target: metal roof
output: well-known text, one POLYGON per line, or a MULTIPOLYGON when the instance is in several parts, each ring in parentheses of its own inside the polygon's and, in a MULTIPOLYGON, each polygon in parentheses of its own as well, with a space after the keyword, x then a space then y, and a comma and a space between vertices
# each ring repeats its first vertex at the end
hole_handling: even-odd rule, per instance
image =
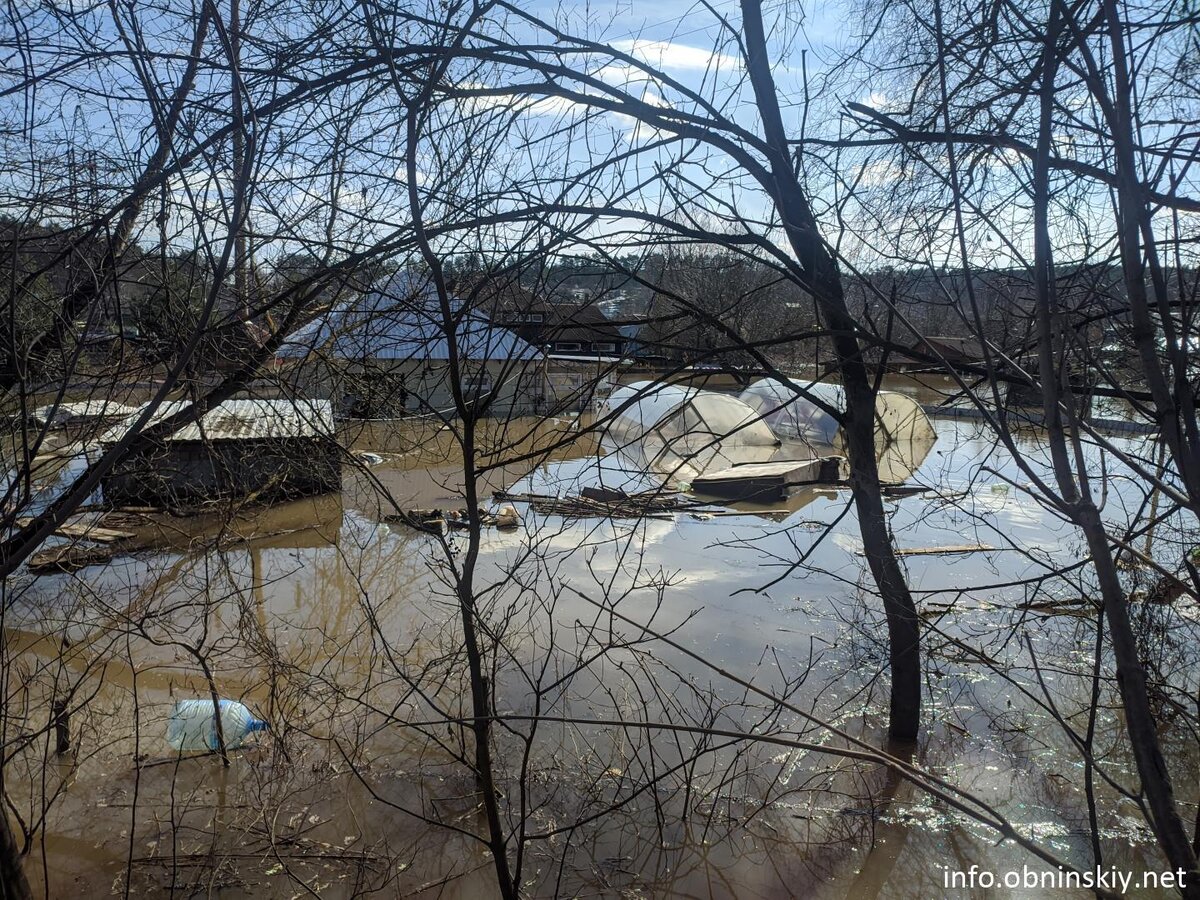
POLYGON ((35 418, 42 423, 66 424, 74 422, 117 418, 126 416, 134 411, 135 407, 102 398, 95 398, 90 400, 67 402, 42 406, 35 411, 35 418))
MULTIPOLYGON (((330 436, 335 431, 332 404, 329 400, 241 399, 225 401, 206 413, 199 421, 183 426, 168 438, 170 442, 193 441, 226 441, 330 436)), ((114 443, 124 436, 145 410, 144 405, 121 423, 105 432, 100 438, 101 443, 114 443)), ((161 404, 155 411, 147 425, 153 425, 190 407, 191 401, 169 401, 161 404)))
POLYGON ((459 359, 466 361, 508 360, 533 360, 542 358, 541 352, 510 331, 495 324, 474 310, 464 309, 460 301, 452 299, 451 308, 455 320, 452 331, 444 328, 442 310, 428 280, 402 271, 391 277, 383 287, 335 308, 292 335, 275 353, 278 358, 300 358, 314 352, 339 360, 374 359, 447 361, 450 357, 450 337, 454 340, 459 359))

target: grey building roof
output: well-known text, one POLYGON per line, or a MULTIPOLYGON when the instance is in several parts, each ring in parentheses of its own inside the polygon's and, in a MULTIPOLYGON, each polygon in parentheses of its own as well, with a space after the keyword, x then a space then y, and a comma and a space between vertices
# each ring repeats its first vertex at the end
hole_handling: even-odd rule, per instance
POLYGON ((542 353, 512 332, 493 323, 484 316, 452 299, 453 329, 444 329, 441 307, 428 280, 401 271, 391 277, 385 285, 357 299, 338 306, 292 335, 277 351, 277 358, 300 358, 315 352, 331 359, 420 360, 445 361, 449 359, 452 338, 460 359, 467 361, 507 360, 532 360, 541 358, 542 353))

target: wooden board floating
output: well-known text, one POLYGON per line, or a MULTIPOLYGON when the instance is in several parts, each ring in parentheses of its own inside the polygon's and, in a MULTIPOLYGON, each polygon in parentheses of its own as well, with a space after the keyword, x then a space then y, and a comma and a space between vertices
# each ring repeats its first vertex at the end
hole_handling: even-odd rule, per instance
POLYGON ((974 544, 970 545, 952 545, 935 547, 915 548, 899 548, 895 551, 897 556, 911 556, 955 554, 982 552, 992 552, 998 549, 992 546, 981 544, 974 544))
POLYGON ((578 496, 559 496, 536 494, 515 494, 496 492, 493 496, 499 500, 528 502, 534 511, 547 515, 556 515, 568 518, 604 518, 625 519, 650 518, 671 520, 673 513, 683 510, 706 508, 709 504, 689 498, 677 492, 660 489, 654 489, 630 493, 609 488, 585 487, 578 496))
POLYGON ((28 570, 35 575, 56 572, 70 573, 89 566, 108 562, 122 551, 112 545, 94 545, 66 544, 43 549, 36 552, 28 559, 28 570))
MULTIPOLYGON (((101 543, 114 543, 134 538, 134 533, 105 527, 85 522, 76 521, 62 523, 55 529, 54 534, 59 536, 85 539, 101 543)), ((17 524, 21 527, 27 527, 34 519, 27 517, 22 517, 17 520, 17 524)))

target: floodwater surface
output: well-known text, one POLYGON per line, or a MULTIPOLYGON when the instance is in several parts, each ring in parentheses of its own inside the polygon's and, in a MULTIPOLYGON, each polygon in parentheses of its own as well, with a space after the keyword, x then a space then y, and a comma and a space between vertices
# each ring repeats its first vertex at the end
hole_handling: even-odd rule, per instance
MULTIPOLYGON (((460 598, 465 578, 478 611, 497 714, 493 742, 500 806, 523 887, 533 895, 890 898, 1047 896, 1020 890, 947 890, 947 872, 1054 867, 874 763, 839 753, 850 745, 814 719, 886 748, 887 633, 847 490, 806 490, 775 506, 698 506, 636 518, 561 518, 518 503, 520 528, 483 528, 477 549, 465 531, 431 535, 385 520, 397 508, 463 506, 466 481, 449 428, 402 423, 361 425, 346 438, 367 462, 347 466, 343 494, 260 509, 213 509, 204 521, 154 519, 155 548, 68 575, 20 576, 7 586, 6 646, 24 685, 8 726, 37 734, 7 765, 5 789, 35 834, 28 870, 47 896, 490 896, 498 893, 474 776, 460 598), (271 731, 229 757, 174 755, 164 740, 173 700, 208 696, 210 684, 270 721, 271 731), (69 697, 74 750, 59 756, 43 727, 53 697, 69 697)), ((886 501, 894 538, 902 557, 922 615, 926 682, 923 738, 917 748, 889 748, 985 802, 1063 864, 1091 869, 1098 846, 1104 866, 1136 872, 1164 868, 1135 803, 1118 788, 1137 788, 1105 656, 1094 681, 1097 612, 1083 537, 1040 499, 1029 478, 1047 473, 1043 437, 1033 429, 1016 435, 1021 466, 979 421, 937 418, 937 437, 905 483, 924 488, 886 501), (1066 728, 1091 736, 1093 767, 1066 728), (1096 841, 1089 822, 1088 783, 1095 798, 1096 841)), ((482 442, 479 503, 492 508, 492 490, 545 495, 578 483, 595 464, 597 445, 585 419, 511 423, 482 442)), ((1196 693, 1198 606, 1186 595, 1174 604, 1134 603, 1145 655, 1156 671, 1196 693)), ((1087 452, 1110 524, 1135 523, 1157 499, 1122 467, 1118 454, 1156 459, 1150 438, 1114 437, 1087 452)), ((1196 542, 1196 523, 1179 514, 1127 540, 1175 572, 1196 542)), ((1162 734, 1182 804, 1194 810, 1200 778, 1195 739, 1182 724, 1162 734)), ((1127 587, 1143 598, 1154 586, 1147 570, 1126 568, 1127 587)))

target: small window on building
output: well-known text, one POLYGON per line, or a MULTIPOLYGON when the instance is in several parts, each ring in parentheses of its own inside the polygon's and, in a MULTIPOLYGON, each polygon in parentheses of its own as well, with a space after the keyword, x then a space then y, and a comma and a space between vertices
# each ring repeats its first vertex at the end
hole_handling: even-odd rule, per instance
POLYGON ((616 352, 617 348, 616 344, 612 342, 599 342, 594 345, 597 352, 608 353, 616 352))
POLYGON ((465 397, 469 399, 478 396, 482 396, 491 392, 493 388, 491 376, 483 373, 478 375, 464 375, 461 380, 462 388, 465 397))
POLYGON ((532 324, 540 324, 544 322, 544 313, 535 312, 529 314, 527 317, 528 322, 532 324))
POLYGON ((579 352, 583 350, 582 344, 578 342, 559 342, 553 345, 555 350, 558 352, 579 352))

